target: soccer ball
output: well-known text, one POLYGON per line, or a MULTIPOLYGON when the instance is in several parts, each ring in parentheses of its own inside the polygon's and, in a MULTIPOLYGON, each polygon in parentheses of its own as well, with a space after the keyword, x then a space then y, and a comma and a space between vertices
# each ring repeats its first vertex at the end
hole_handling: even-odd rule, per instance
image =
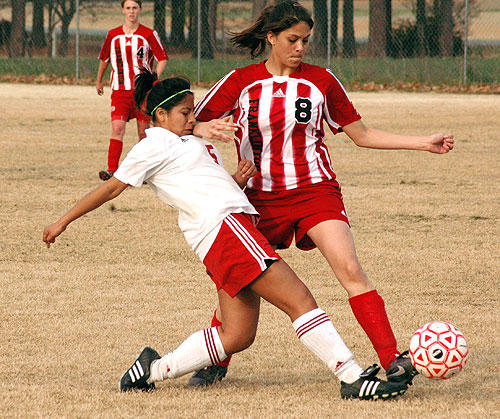
POLYGON ((425 324, 414 333, 410 341, 409 353, 412 364, 419 373, 428 378, 435 379, 447 379, 455 375, 461 371, 465 365, 467 361, 469 353, 467 344, 464 335, 455 327, 449 323, 437 321, 433 321, 425 324))

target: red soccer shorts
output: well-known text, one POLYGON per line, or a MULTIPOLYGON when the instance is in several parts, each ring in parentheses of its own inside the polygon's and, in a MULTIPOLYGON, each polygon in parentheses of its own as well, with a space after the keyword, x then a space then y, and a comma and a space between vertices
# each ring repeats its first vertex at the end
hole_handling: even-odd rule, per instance
POLYGON ((217 236, 203 262, 209 275, 215 284, 218 290, 222 289, 233 297, 243 288, 260 276, 274 261, 282 259, 274 251, 262 234, 258 231, 252 222, 249 214, 235 213, 227 216, 224 220, 217 236))
POLYGON ((290 190, 275 192, 265 192, 247 188, 245 192, 250 201, 260 215, 260 220, 257 226, 258 230, 265 236, 271 245, 281 249, 289 248, 295 235, 296 247, 302 250, 310 250, 316 247, 312 240, 307 236, 307 232, 316 225, 326 220, 341 220, 349 224, 348 218, 345 209, 340 188, 337 182, 333 180, 318 183, 290 190))
POLYGON ((145 114, 136 108, 134 100, 134 90, 113 90, 111 96, 111 120, 122 120, 126 122, 130 120, 135 118, 139 121, 150 123, 151 117, 145 114))

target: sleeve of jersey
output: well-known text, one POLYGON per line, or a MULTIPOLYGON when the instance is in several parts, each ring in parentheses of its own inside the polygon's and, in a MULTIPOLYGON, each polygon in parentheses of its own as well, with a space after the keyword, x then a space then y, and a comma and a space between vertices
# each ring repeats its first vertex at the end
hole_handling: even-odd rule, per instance
POLYGON ((164 163, 164 156, 161 156, 161 154, 155 146, 143 140, 133 147, 122 162, 113 176, 122 182, 135 187, 141 187, 146 180, 153 175, 161 164, 164 163))
POLYGON ((168 56, 166 52, 156 31, 153 30, 151 33, 150 38, 148 41, 150 45, 154 55, 157 61, 159 61, 168 60, 168 56))
POLYGON ((233 70, 214 85, 196 105, 194 110, 195 116, 198 121, 205 122, 215 119, 221 118, 232 114, 236 108, 239 95, 241 91, 239 87, 237 70, 233 70))
POLYGON ((102 47, 98 59, 106 62, 109 61, 110 55, 110 47, 111 37, 109 31, 108 33, 104 43, 102 47))
POLYGON ((324 109, 325 120, 334 134, 342 131, 342 127, 361 119, 361 115, 357 112, 348 95, 341 83, 332 73, 328 71, 331 78, 327 88, 325 96, 324 109))

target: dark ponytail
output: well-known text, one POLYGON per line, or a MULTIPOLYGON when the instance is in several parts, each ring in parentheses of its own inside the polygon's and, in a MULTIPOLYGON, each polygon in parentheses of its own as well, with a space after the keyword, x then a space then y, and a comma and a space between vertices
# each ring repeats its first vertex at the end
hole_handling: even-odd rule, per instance
POLYGON ((179 77, 172 77, 159 81, 156 73, 152 72, 145 68, 141 68, 139 73, 135 78, 134 91, 134 100, 137 107, 145 113, 152 116, 153 123, 155 119, 154 111, 159 107, 168 111, 182 101, 187 95, 193 93, 189 91, 190 87, 189 80, 179 77))
POLYGON ((232 43, 237 47, 250 50, 251 57, 256 57, 264 52, 267 44, 267 33, 271 32, 277 35, 281 32, 300 22, 305 22, 312 30, 314 23, 311 14, 301 5, 297 1, 289 0, 282 0, 263 9, 261 13, 253 25, 242 32, 236 33, 230 33, 233 35, 231 39, 232 43))

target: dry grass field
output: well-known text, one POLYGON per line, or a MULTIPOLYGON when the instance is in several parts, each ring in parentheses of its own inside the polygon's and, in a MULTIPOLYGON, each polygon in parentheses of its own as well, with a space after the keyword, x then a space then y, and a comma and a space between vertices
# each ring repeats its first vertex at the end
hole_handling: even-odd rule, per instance
MULTIPOLYGON (((342 134, 327 140, 344 193, 362 265, 383 296, 402 350, 406 348, 412 332, 428 320, 450 321, 465 333, 470 347, 470 361, 462 374, 448 381, 435 382, 419 377, 403 398, 389 402, 341 401, 338 380, 299 343, 286 316, 264 302, 256 344, 234 358, 227 379, 212 389, 188 389, 186 377, 160 384, 154 393, 119 394, 118 379, 146 343, 163 354, 175 348, 189 333, 207 326, 215 303, 215 288, 176 227, 176 213, 157 199, 148 187, 127 190, 122 196, 72 224, 50 250, 41 241, 43 227, 57 218, 82 195, 99 184, 97 172, 105 166, 109 133, 109 89, 99 98, 91 86, 0 85, 2 102, 0 147, 0 226, 4 238, 0 243, 0 417, 244 417, 255 418, 302 417, 500 417, 500 346, 498 337, 500 258, 500 133, 498 115, 500 96, 387 93, 353 93, 351 97, 369 126, 409 133, 453 132, 456 137, 456 149, 444 157, 420 152, 367 150, 357 148, 342 134)), ((363 366, 376 362, 375 352, 348 307, 346 295, 317 251, 301 252, 291 248, 281 254, 307 283, 363 366)), ((219 144, 229 170, 235 167, 235 152, 232 144, 219 144)), ((135 127, 129 123, 125 148, 129 149, 136 140, 135 127)))

